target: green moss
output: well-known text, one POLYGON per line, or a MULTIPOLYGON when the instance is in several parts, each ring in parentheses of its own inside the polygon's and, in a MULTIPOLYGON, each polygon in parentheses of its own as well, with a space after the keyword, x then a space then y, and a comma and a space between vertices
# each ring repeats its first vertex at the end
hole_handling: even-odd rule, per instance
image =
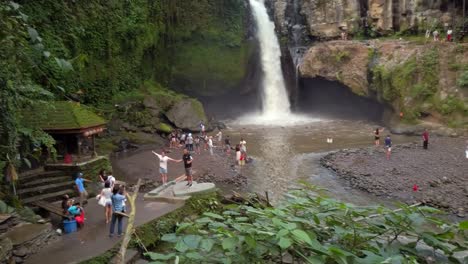
POLYGON ((23 114, 24 117, 23 122, 35 125, 45 130, 67 130, 93 127, 106 124, 105 120, 84 106, 74 102, 64 101, 56 101, 46 104, 36 104, 32 106, 32 109, 28 108, 24 110, 28 112, 23 114))
POLYGON ((172 132, 172 127, 169 125, 165 123, 161 123, 157 126, 157 130, 160 132, 168 134, 172 132))

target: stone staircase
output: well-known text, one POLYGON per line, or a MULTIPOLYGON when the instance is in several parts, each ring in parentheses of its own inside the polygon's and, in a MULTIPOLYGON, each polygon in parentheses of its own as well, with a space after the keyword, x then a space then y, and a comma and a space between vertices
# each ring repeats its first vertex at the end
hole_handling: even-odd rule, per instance
POLYGON ((44 200, 42 201, 52 202, 60 200, 63 195, 67 194, 72 195, 76 194, 73 180, 71 175, 66 175, 66 173, 62 171, 46 171, 42 168, 41 168, 20 174, 17 186, 17 193, 20 199, 26 204, 36 201, 44 200))

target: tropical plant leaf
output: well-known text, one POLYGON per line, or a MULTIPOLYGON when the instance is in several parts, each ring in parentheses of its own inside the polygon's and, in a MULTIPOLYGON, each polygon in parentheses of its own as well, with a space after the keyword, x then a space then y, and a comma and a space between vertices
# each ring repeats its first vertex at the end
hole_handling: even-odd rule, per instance
POLYGON ((30 38, 32 42, 36 42, 38 39, 39 35, 37 31, 33 28, 32 27, 28 27, 27 30, 30 38))
POLYGON ((234 237, 227 237, 229 238, 225 238, 222 243, 222 248, 225 250, 231 250, 235 249, 237 243, 237 239, 234 237))

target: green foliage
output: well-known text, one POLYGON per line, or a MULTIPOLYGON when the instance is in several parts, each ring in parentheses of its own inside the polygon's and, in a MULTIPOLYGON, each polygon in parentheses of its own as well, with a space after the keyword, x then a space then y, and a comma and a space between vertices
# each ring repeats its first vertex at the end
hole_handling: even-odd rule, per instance
POLYGON ((164 235, 161 239, 173 245, 167 254, 150 253, 146 255, 156 261, 167 263, 177 257, 181 263, 194 263, 202 261, 206 263, 282 263, 284 254, 292 256, 293 262, 305 263, 419 263, 426 260, 416 249, 418 242, 426 244, 450 257, 455 252, 467 249, 466 223, 456 224, 449 224, 430 215, 440 212, 432 208, 401 205, 401 211, 394 211, 381 207, 361 207, 318 196, 308 190, 291 191, 286 201, 276 208, 260 208, 244 205, 231 205, 222 213, 205 213, 199 218, 180 223, 174 233, 164 235), (409 242, 401 242, 404 236, 409 242))
POLYGON ((448 96, 447 98, 443 100, 438 103, 439 107, 439 111, 445 115, 449 115, 455 112, 461 112, 467 114, 468 110, 468 108, 463 100, 457 97, 452 96, 448 96))
POLYGON ((158 131, 163 133, 168 134, 172 132, 172 127, 169 125, 165 123, 160 123, 158 126, 158 131))
POLYGON ((342 62, 350 59, 350 56, 349 51, 345 50, 342 50, 338 52, 333 56, 335 57, 335 61, 336 63, 340 63, 342 62))
POLYGON ((457 85, 463 88, 468 88, 468 70, 466 70, 462 72, 457 81, 457 85))

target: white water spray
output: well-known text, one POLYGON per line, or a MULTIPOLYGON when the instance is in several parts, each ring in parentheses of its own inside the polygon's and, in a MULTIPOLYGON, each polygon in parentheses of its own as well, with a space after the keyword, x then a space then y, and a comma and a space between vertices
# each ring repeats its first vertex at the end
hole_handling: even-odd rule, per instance
POLYGON ((279 43, 275 31, 274 22, 270 20, 263 0, 250 0, 250 4, 252 8, 253 15, 257 26, 257 36, 260 44, 261 56, 261 63, 264 76, 262 83, 262 89, 263 93, 262 98, 263 108, 262 115, 262 119, 277 119, 281 116, 286 116, 291 113, 289 100, 284 81, 281 65, 281 52, 279 43))

